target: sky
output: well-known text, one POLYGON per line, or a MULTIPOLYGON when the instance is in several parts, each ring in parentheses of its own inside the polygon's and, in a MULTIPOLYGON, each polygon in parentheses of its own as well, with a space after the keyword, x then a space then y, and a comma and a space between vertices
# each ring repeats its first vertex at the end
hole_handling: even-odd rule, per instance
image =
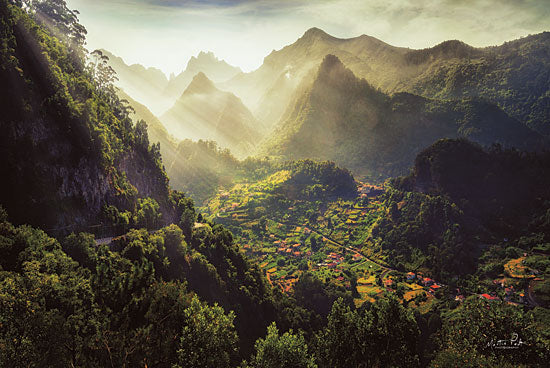
POLYGON ((69 8, 79 10, 81 23, 88 29, 87 46, 89 50, 104 48, 132 63, 156 67, 167 73, 178 73, 184 70, 189 58, 203 51, 213 51, 219 58, 248 72, 258 68, 269 53, 292 43, 311 27, 317 27, 336 37, 348 38, 366 34, 396 46, 419 48, 431 47, 445 40, 458 39, 474 46, 491 46, 528 35, 550 30, 550 0, 277 0, 67 0, 69 8))

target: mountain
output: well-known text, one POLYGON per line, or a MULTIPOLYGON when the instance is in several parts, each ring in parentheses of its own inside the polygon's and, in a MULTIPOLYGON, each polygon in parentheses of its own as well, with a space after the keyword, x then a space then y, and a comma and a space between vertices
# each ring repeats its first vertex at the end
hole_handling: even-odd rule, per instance
MULTIPOLYGON (((260 68, 250 73, 238 75, 230 81, 222 86, 238 95, 248 105, 260 120, 265 119, 267 125, 274 126, 278 121, 291 101, 295 91, 312 70, 316 70, 325 56, 330 53, 336 56, 360 77, 380 76, 379 68, 394 68, 385 64, 386 61, 394 59, 408 50, 394 47, 368 36, 362 36, 350 39, 341 39, 333 37, 318 28, 312 28, 307 31, 296 42, 268 55, 260 68), (273 90, 277 91, 276 101, 272 102, 273 90)), ((393 73, 389 70, 383 73, 389 78, 393 78, 393 73)))
POLYGON ((98 229, 118 221, 107 214, 117 217, 123 213, 129 222, 139 222, 139 212, 145 205, 156 203, 157 213, 162 211, 162 222, 169 222, 174 214, 169 195, 168 179, 163 169, 158 152, 148 144, 147 134, 140 124, 134 126, 108 85, 96 80, 91 80, 78 51, 68 48, 66 44, 37 26, 22 10, 3 3, 0 23, 3 45, 0 49, 0 109, 2 113, 0 117, 0 143, 2 187, 0 191, 0 202, 8 212, 13 223, 35 225, 49 231, 92 231, 97 224, 98 229))
POLYGON ((169 103, 160 97, 167 86, 169 81, 166 76, 161 70, 154 68, 146 68, 139 64, 127 65, 123 59, 105 50, 100 51, 109 58, 108 63, 115 71, 118 79, 116 85, 122 89, 135 100, 145 105, 152 111, 158 114, 162 113, 169 107, 169 103))
POLYGON ((278 127, 263 145, 263 152, 292 159, 311 158, 334 160, 340 164, 366 174, 387 176, 402 173, 413 161, 416 154, 422 149, 438 139, 446 137, 465 137, 485 145, 496 143, 527 149, 542 148, 546 141, 541 136, 509 116, 495 105, 485 101, 471 98, 453 101, 429 99, 407 93, 399 93, 389 96, 376 89, 366 81, 358 78, 335 55, 328 55, 324 59, 311 84, 306 82, 300 88, 301 94, 297 96, 295 104, 289 109, 278 127))
POLYGON ((209 79, 217 83, 226 81, 238 74, 242 72, 240 68, 232 66, 223 60, 219 60, 212 52, 200 52, 196 57, 194 56, 189 60, 185 70, 176 76, 170 79, 163 93, 168 100, 174 101, 182 94, 192 81, 195 75, 201 72, 207 75, 209 79))
POLYGON ((220 146, 228 148, 238 156, 242 157, 250 153, 259 140, 262 127, 239 99, 231 93, 219 90, 205 74, 201 72, 194 77, 191 83, 172 107, 161 118, 167 128, 179 139, 208 140, 215 140, 220 146))
POLYGON ((550 134, 549 109, 549 75, 550 33, 546 32, 510 42, 497 47, 475 48, 458 41, 447 41, 428 49, 416 50, 391 46, 375 38, 365 35, 348 39, 336 38, 317 28, 311 28, 294 43, 270 54, 259 69, 249 73, 240 74, 220 87, 231 91, 241 98, 259 120, 265 120, 267 125, 274 126, 283 114, 287 105, 291 102, 296 89, 310 72, 317 69, 326 54, 336 55, 358 78, 364 78, 373 86, 388 94, 407 92, 432 98, 452 98, 481 97, 498 105, 509 115, 545 135, 550 134), (277 91, 276 104, 271 97, 275 87, 277 91), (287 79, 282 84, 282 76, 287 79))

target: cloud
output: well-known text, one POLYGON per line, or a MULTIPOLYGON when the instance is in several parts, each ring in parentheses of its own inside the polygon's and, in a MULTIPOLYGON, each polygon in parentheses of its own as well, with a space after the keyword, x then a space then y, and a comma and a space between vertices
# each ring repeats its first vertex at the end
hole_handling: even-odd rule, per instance
POLYGON ((474 46, 494 45, 529 34, 548 30, 550 15, 550 0, 299 0, 68 0, 70 6, 80 10, 82 20, 89 32, 90 48, 106 48, 130 61, 161 67, 166 71, 178 71, 184 68, 188 58, 202 50, 212 50, 218 56, 247 70, 257 68, 269 52, 293 42, 308 28, 316 26, 335 36, 344 38, 367 34, 394 45, 415 48, 429 47, 448 39, 459 39, 474 46))
POLYGON ((343 36, 365 33, 380 38, 389 43, 416 48, 428 47, 446 39, 459 39, 477 46, 499 43, 530 33, 536 33, 547 29, 550 22, 550 2, 546 0, 396 0, 392 1, 380 0, 363 1, 359 0, 337 0, 306 9, 322 23, 327 23, 335 29, 339 28, 343 36))

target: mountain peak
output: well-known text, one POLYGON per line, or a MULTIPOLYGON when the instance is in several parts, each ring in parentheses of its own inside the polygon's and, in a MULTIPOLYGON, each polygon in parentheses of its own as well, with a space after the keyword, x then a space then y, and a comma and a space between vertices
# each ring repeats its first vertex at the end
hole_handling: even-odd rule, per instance
POLYGON ((196 56, 198 57, 192 57, 199 60, 206 60, 219 61, 219 60, 212 51, 204 52, 206 51, 202 51, 196 56))
POLYGON ((191 82, 183 94, 200 94, 209 93, 217 89, 213 82, 202 72, 198 72, 193 78, 191 82))
POLYGON ((210 51, 206 52, 202 51, 196 56, 192 56, 189 60, 187 66, 187 70, 200 70, 201 66, 208 65, 218 64, 219 63, 224 63, 216 57, 214 53, 210 51))
POLYGON ((308 29, 300 39, 303 40, 323 40, 334 39, 334 37, 333 37, 324 31, 316 27, 315 27, 308 29))

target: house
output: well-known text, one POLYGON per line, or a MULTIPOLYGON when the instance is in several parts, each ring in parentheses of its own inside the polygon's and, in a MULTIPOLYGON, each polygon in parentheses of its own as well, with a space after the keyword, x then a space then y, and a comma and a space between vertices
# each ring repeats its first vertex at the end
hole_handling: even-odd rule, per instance
POLYGON ((338 263, 332 262, 327 264, 328 268, 334 269, 335 267, 336 269, 337 264, 338 263))
POLYGON ((408 272, 406 276, 407 280, 411 280, 415 279, 416 276, 415 273, 411 272, 408 272))
POLYGON ((384 286, 389 287, 393 286, 394 282, 392 279, 387 279, 383 281, 384 285, 384 286))
POLYGON ((437 284, 434 284, 430 286, 430 288, 431 290, 436 291, 441 288, 441 286, 437 284))
POLYGON ((352 260, 355 261, 359 260, 363 258, 363 256, 357 253, 352 256, 352 260))
POLYGON ((296 257, 300 257, 301 256, 301 252, 300 251, 297 251, 293 252, 293 255, 296 257))
POLYGON ((464 295, 460 294, 455 297, 455 301, 457 301, 461 303, 465 300, 465 299, 464 295))
POLYGON ((485 293, 480 295, 480 298, 490 301, 496 301, 501 300, 498 297, 489 295, 490 294, 485 293))
POLYGON ((432 279, 427 277, 423 279, 423 282, 424 286, 430 286, 434 284, 436 282, 432 279))

